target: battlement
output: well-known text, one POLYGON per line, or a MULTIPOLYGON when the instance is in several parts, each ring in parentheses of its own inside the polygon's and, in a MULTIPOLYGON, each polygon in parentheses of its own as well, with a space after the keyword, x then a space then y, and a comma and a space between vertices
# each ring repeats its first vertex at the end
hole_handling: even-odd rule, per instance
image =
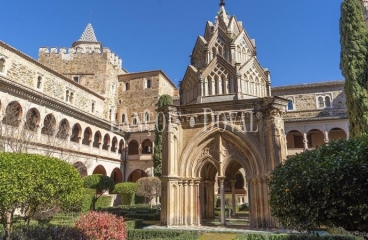
POLYGON ((104 48, 101 52, 101 48, 97 47, 93 48, 89 47, 72 47, 68 48, 64 47, 59 48, 53 47, 50 48, 46 47, 40 47, 39 50, 39 56, 44 55, 55 55, 53 56, 59 55, 63 59, 73 59, 75 54, 76 55, 85 54, 88 58, 92 55, 99 55, 110 62, 113 65, 122 68, 122 59, 108 48, 104 48))

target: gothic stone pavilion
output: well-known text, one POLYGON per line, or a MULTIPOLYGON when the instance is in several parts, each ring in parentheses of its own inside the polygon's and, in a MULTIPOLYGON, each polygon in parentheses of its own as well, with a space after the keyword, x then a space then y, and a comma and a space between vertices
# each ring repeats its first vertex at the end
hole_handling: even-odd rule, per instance
MULTIPOLYGON (((240 168, 245 170, 249 193, 250 215, 250 227, 271 227, 276 225, 270 215, 268 187, 267 183, 271 171, 286 158, 286 142, 282 116, 288 103, 286 99, 271 96, 269 71, 261 67, 256 57, 255 41, 250 39, 235 16, 229 16, 225 9, 225 3, 221 1, 219 10, 215 23, 207 22, 204 36, 198 37, 192 55, 191 62, 180 85, 182 106, 167 106, 164 110, 169 125, 164 131, 162 182, 163 186, 161 203, 162 207, 161 222, 165 225, 201 225, 202 219, 214 217, 215 189, 218 181, 220 186, 221 200, 221 223, 225 224, 225 207, 224 180, 229 179, 232 185, 232 190, 235 191, 235 175, 240 168)), ((232 197, 233 207, 235 213, 235 195, 233 191, 232 197)))

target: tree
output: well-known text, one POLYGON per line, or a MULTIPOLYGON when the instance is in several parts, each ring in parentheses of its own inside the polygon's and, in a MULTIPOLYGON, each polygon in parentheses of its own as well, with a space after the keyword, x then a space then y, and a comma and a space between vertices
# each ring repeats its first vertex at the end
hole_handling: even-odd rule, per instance
POLYGON ((368 231, 368 225, 368 144, 368 135, 363 137, 346 140, 333 141, 327 145, 321 146, 316 149, 299 154, 289 159, 282 165, 277 166, 273 171, 271 180, 269 184, 270 190, 270 204, 272 216, 276 218, 278 222, 288 229, 309 230, 317 228, 321 225, 343 227, 349 230, 353 230, 368 231))
POLYGON ((120 183, 115 185, 114 192, 114 193, 119 194, 121 194, 123 198, 123 195, 127 195, 129 197, 129 201, 130 205, 133 205, 134 203, 135 196, 137 185, 137 183, 129 182, 123 182, 125 183, 120 183))
POLYGON ((160 197, 161 195, 161 181, 159 178, 155 177, 144 177, 139 179, 138 178, 137 184, 136 195, 145 197, 149 202, 150 204, 151 209, 152 207, 152 199, 154 199, 156 197, 160 197))
POLYGON ((354 137, 368 132, 368 81, 368 64, 367 60, 368 56, 368 30, 363 20, 361 4, 359 0, 344 0, 341 6, 340 31, 341 55, 340 67, 345 78, 345 84, 346 100, 350 125, 350 135, 354 137))
MULTIPOLYGON (((160 177, 162 173, 162 136, 163 122, 163 118, 162 114, 158 114, 158 119, 155 131, 155 142, 153 159, 154 167, 154 175, 158 177, 160 177)), ((169 105, 173 104, 172 96, 165 94, 161 96, 160 97, 157 105, 159 109, 167 105, 169 105)))
POLYGON ((87 188, 93 189, 96 191, 94 196, 92 200, 92 204, 91 209, 95 211, 95 205, 98 199, 105 193, 111 191, 113 191, 115 184, 115 183, 110 177, 102 175, 103 174, 94 174, 84 178, 84 187, 87 188))
POLYGON ((83 182, 78 173, 71 165, 58 159, 34 154, 18 153, 0 152, 0 221, 6 230, 5 237, 6 240, 11 232, 12 226, 19 218, 14 218, 14 213, 16 209, 21 209, 23 214, 21 218, 28 222, 41 207, 45 211, 45 202, 50 208, 59 207, 67 208, 78 202, 82 198, 83 190, 83 182))

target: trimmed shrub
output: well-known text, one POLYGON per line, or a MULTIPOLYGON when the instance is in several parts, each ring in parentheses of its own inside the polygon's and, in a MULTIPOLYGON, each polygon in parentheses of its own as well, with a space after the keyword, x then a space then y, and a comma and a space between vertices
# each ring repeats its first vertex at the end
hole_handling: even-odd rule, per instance
POLYGON ((118 217, 114 215, 110 214, 106 212, 98 212, 90 211, 86 215, 82 215, 75 225, 77 229, 81 230, 88 236, 93 239, 100 240, 123 240, 127 238, 126 225, 123 217, 118 217))
POLYGON ((352 236, 339 236, 327 235, 321 236, 310 234, 254 234, 251 233, 247 234, 238 234, 235 240, 356 240, 358 239, 352 236))
MULTIPOLYGON (((11 240, 21 240, 25 239, 40 240, 57 240, 61 239, 76 240, 89 240, 91 239, 87 236, 79 229, 72 227, 51 226, 35 225, 36 226, 23 227, 17 227, 19 228, 14 227, 13 231, 10 237, 11 240)), ((0 231, 0 239, 4 238, 3 237, 3 232, 0 231)))
POLYGON ((143 227, 143 220, 141 219, 136 219, 132 220, 128 220, 124 221, 126 222, 127 229, 129 230, 138 229, 143 227))
POLYGON ((166 239, 187 240, 197 239, 197 234, 192 232, 184 231, 164 230, 145 230, 137 229, 135 230, 129 230, 128 233, 128 240, 139 240, 148 239, 153 240, 166 239))

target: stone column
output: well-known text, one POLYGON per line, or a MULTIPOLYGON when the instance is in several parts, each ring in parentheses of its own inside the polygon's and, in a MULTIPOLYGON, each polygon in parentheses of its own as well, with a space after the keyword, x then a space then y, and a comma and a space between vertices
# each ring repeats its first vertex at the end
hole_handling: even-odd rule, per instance
POLYGON ((224 183, 225 177, 218 177, 219 182, 220 180, 220 185, 221 201, 221 225, 225 226, 225 194, 224 183))
POLYGON ((324 141, 325 143, 329 143, 329 139, 328 132, 326 129, 325 133, 325 137, 324 141))
POLYGON ((235 218, 236 216, 236 201, 235 190, 235 186, 236 180, 230 180, 231 184, 232 196, 232 217, 235 218))
POLYGON ((303 139, 304 147, 304 151, 308 150, 308 144, 307 133, 303 133, 303 139))

